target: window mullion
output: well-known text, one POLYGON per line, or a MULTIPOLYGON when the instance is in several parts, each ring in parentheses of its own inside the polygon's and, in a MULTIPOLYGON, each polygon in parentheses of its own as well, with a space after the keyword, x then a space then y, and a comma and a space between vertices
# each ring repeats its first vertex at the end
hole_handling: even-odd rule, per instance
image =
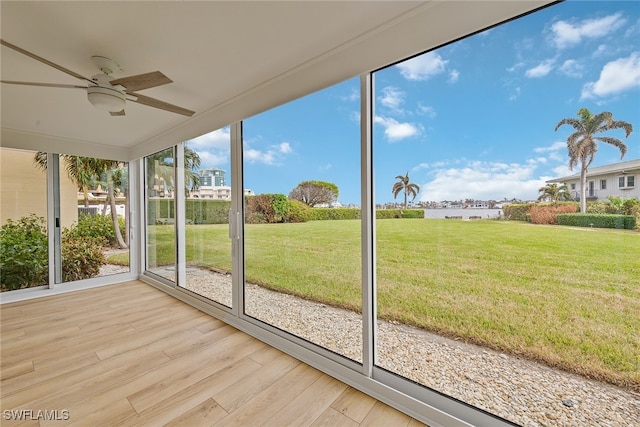
POLYGON ((362 326, 363 340, 362 359, 363 363, 362 367, 364 375, 371 377, 375 360, 376 312, 375 267, 375 204, 373 198, 374 191, 372 153, 372 125, 373 109, 372 105, 373 82, 371 74, 363 74, 360 79, 360 100, 361 168, 361 238, 362 292, 362 326))

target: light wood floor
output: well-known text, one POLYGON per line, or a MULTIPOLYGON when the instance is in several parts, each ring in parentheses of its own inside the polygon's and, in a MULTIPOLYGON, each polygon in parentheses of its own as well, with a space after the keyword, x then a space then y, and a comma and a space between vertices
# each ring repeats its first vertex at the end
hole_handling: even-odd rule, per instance
POLYGON ((421 423, 287 355, 141 282, 137 281, 10 304, 1 305, 1 384, 0 404, 2 425, 80 425, 159 426, 164 424, 191 426, 211 425, 334 426, 417 426, 421 423), (30 418, 46 417, 40 410, 68 420, 49 421, 45 420, 9 421, 13 410, 32 410, 21 414, 30 418))

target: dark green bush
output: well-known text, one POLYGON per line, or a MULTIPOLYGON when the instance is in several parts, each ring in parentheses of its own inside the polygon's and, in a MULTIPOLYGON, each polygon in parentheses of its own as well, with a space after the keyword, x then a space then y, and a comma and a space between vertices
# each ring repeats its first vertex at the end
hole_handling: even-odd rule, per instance
POLYGON ((231 204, 230 200, 215 200, 193 199, 185 200, 185 215, 188 223, 190 222, 194 224, 224 224, 228 223, 228 217, 231 204))
POLYGON ((342 220, 361 219, 361 210, 358 208, 311 208, 311 220, 342 220))
POLYGON ((584 227, 607 228, 622 229, 632 229, 636 227, 636 218, 631 215, 603 214, 589 214, 576 213, 572 214, 560 214, 557 216, 558 224, 561 225, 584 227))
POLYGON ((0 230, 0 287, 2 291, 12 290, 44 285, 48 282, 48 242, 44 218, 32 214, 15 221, 8 219, 6 224, 0 230))

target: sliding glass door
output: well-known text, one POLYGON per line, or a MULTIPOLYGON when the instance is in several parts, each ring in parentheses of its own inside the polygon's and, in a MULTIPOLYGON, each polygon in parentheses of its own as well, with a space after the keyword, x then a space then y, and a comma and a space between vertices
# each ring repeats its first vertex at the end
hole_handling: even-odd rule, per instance
POLYGON ((245 277, 244 290, 245 314, 268 325, 355 361, 362 362, 361 269, 360 151, 359 124, 357 116, 359 79, 354 79, 243 121, 243 170, 245 199, 244 216, 244 255, 245 277))
POLYGON ((183 152, 185 199, 184 218, 178 220, 184 229, 185 273, 178 285, 189 291, 230 308, 232 304, 232 247, 229 235, 229 214, 232 202, 230 166, 230 128, 223 128, 183 143, 183 152))
POLYGON ((177 251, 175 201, 175 159, 174 148, 170 148, 154 154, 145 158, 145 165, 146 245, 146 271, 151 273, 171 282, 176 282, 176 255, 177 251))

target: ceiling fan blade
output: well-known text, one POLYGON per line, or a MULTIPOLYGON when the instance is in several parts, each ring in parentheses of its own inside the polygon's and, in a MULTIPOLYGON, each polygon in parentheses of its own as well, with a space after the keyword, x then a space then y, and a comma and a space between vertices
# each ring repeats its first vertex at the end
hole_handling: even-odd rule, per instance
POLYGON ((123 86, 129 92, 141 90, 172 83, 173 81, 159 71, 158 71, 148 73, 132 76, 120 78, 110 81, 110 84, 114 86, 119 85, 123 86))
POLYGON ((149 97, 135 93, 129 93, 127 94, 136 97, 136 99, 131 99, 131 101, 141 104, 179 114, 190 117, 196 112, 175 105, 171 104, 149 97))
POLYGON ((61 84, 45 83, 32 82, 12 81, 8 81, 2 80, 0 82, 6 84, 21 85, 32 86, 45 87, 64 88, 68 88, 87 89, 87 87, 78 85, 61 84))
POLYGON ((68 69, 52 62, 46 59, 32 53, 12 44, 0 38, 0 44, 12 49, 20 53, 52 67, 81 80, 85 80, 89 82, 94 83, 92 80, 68 69))
POLYGON ((110 115, 113 116, 125 116, 125 111, 123 108, 123 110, 116 112, 110 112, 110 115))

